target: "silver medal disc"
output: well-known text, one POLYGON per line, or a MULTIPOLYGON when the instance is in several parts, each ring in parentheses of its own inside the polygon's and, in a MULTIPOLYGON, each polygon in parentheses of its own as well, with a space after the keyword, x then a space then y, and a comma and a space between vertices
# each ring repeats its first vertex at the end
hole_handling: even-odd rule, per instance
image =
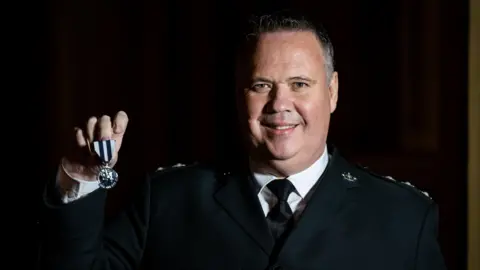
POLYGON ((101 167, 98 175, 99 185, 100 187, 105 189, 109 189, 113 188, 116 184, 118 179, 118 173, 114 170, 111 168, 104 166, 102 167, 101 167))

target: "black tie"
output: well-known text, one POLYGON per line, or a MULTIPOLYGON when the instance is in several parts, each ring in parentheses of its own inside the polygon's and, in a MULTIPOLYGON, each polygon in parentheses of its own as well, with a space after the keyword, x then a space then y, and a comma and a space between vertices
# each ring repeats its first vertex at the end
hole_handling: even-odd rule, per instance
POLYGON ((276 244, 281 244, 277 242, 283 242, 290 229, 292 228, 293 222, 292 215, 292 211, 287 201, 290 194, 296 190, 292 183, 287 179, 278 179, 270 182, 267 186, 270 191, 277 197, 278 201, 276 205, 271 209, 267 216, 267 220, 273 237, 274 237, 276 244))

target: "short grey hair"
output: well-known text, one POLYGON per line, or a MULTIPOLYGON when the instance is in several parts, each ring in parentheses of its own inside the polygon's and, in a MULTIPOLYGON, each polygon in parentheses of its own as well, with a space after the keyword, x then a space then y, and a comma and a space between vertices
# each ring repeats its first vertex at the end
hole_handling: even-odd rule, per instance
POLYGON ((257 16, 252 17, 249 21, 248 30, 245 37, 247 42, 250 40, 258 38, 261 34, 282 31, 308 31, 315 34, 321 45, 323 52, 324 61, 327 80, 327 85, 330 81, 334 72, 334 52, 333 45, 325 29, 321 25, 317 25, 302 16, 294 16, 282 13, 276 13, 278 14, 273 14, 257 16))

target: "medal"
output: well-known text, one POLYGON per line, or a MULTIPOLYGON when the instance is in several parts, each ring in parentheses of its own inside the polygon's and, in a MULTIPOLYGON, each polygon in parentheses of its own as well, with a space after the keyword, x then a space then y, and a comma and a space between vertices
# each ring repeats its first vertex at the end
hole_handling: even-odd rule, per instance
POLYGON ((102 140, 100 141, 93 141, 93 147, 95 152, 100 159, 102 163, 98 175, 99 186, 105 189, 109 189, 113 188, 116 184, 118 180, 118 173, 109 166, 109 162, 112 160, 115 149, 115 140, 102 140))

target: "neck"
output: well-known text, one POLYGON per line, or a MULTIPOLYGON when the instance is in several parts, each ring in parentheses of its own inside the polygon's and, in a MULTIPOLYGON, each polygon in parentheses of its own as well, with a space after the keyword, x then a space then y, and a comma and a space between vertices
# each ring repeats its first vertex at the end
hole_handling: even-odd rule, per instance
POLYGON ((281 178, 285 178, 289 176, 293 175, 305 170, 317 161, 322 155, 326 150, 325 146, 318 151, 308 156, 301 155, 300 153, 291 158, 285 160, 271 159, 267 159, 251 155, 250 164, 251 170, 255 172, 274 175, 276 177, 281 178))

